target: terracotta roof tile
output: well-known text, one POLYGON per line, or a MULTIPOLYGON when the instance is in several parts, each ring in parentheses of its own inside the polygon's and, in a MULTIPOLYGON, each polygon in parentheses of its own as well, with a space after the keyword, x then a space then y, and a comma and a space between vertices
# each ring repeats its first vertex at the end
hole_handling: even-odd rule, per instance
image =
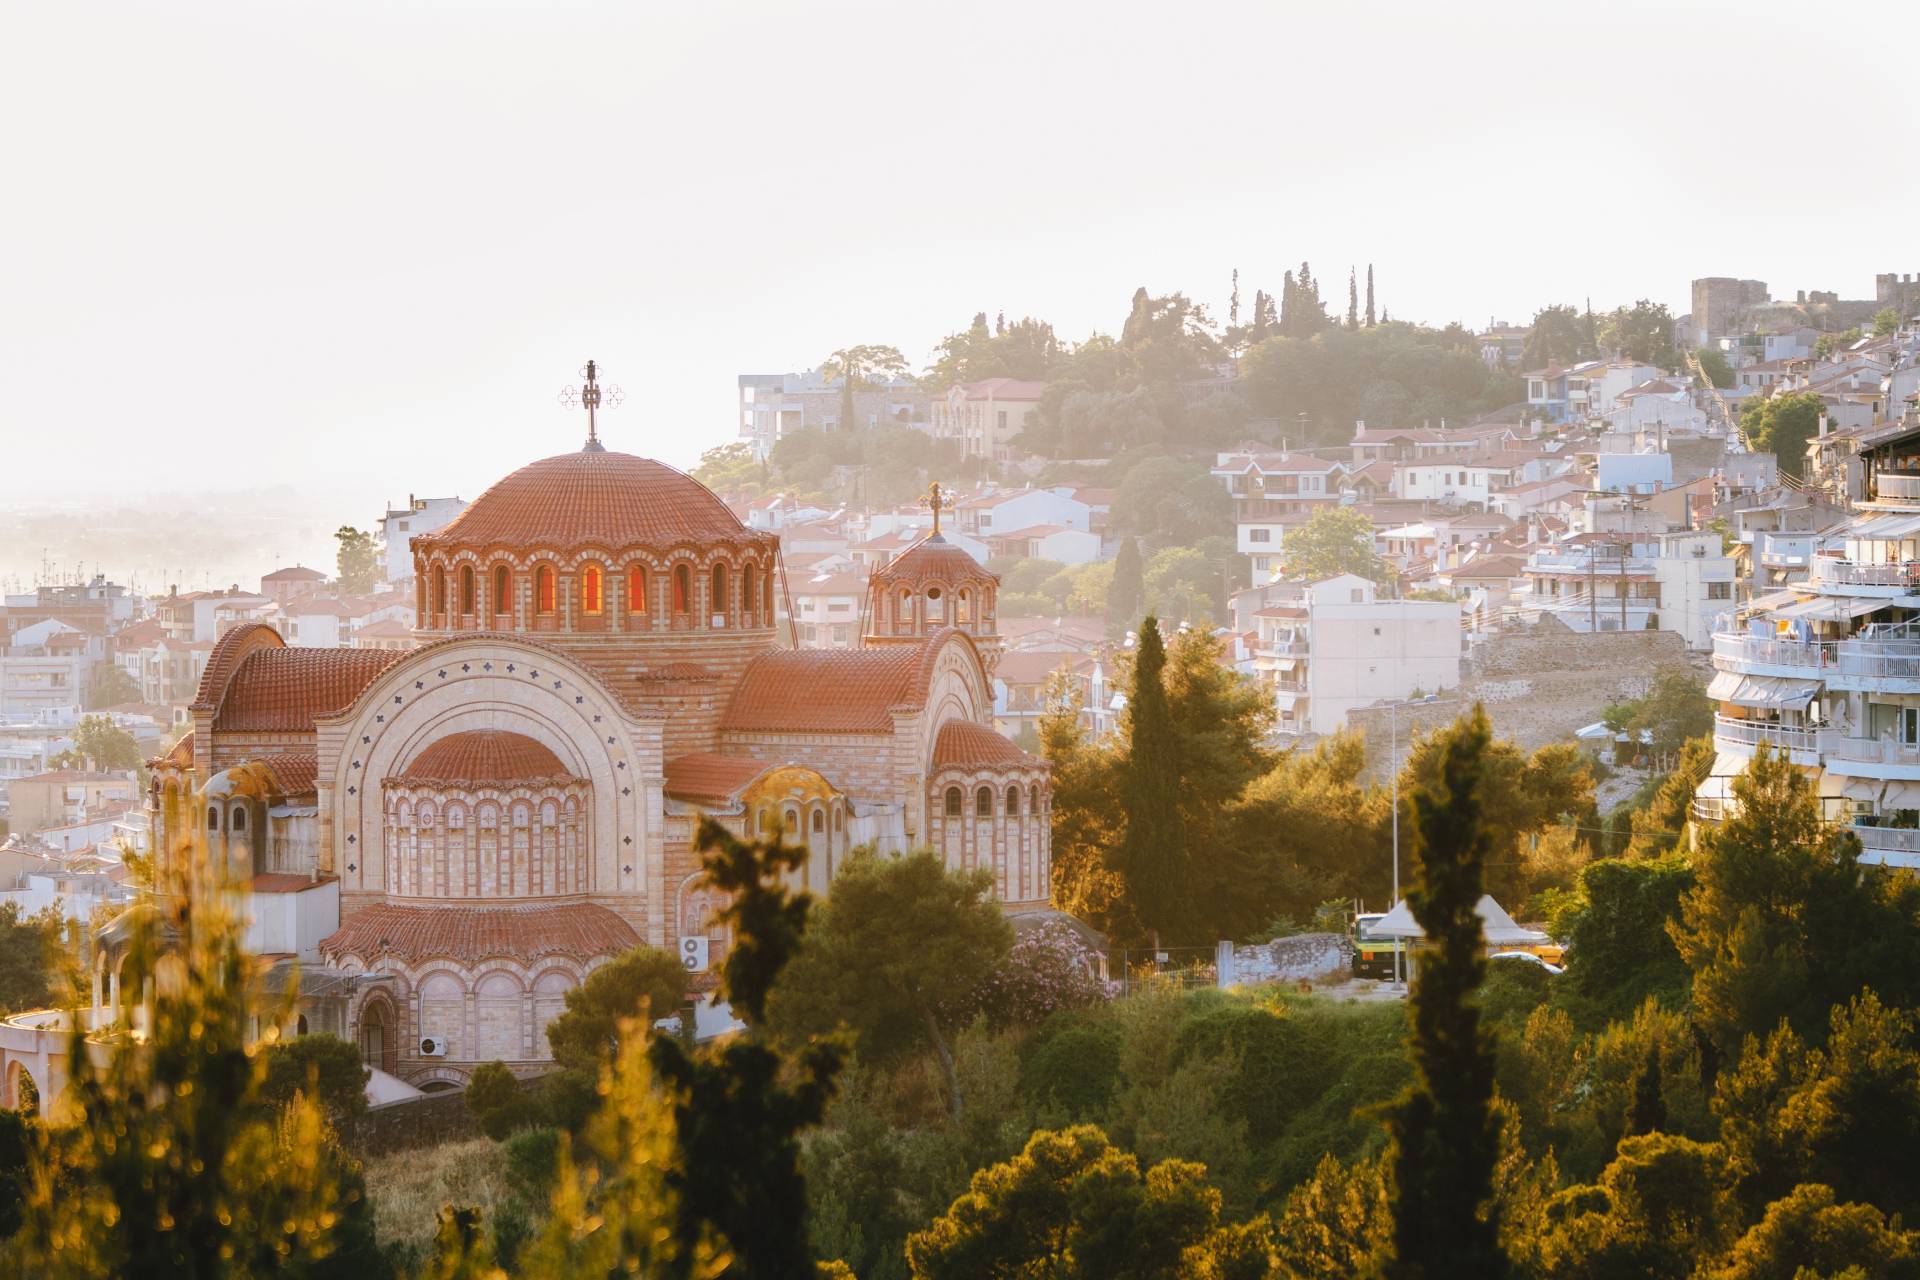
POLYGON ((527 962, 547 955, 564 955, 583 960, 620 954, 640 944, 640 937, 626 921, 606 907, 585 902, 534 906, 492 907, 373 905, 354 914, 340 930, 320 941, 322 954, 332 959, 351 954, 369 962, 385 955, 412 962, 444 958, 471 965, 495 957, 527 962))
POLYGON ((19 782, 68 783, 103 782, 126 782, 130 780, 126 773, 121 773, 68 769, 59 769, 13 780, 19 782))
POLYGON ((317 757, 314 751, 303 751, 274 754, 262 757, 256 762, 267 768, 272 775, 281 795, 290 798, 317 794, 317 757))
POLYGON ((678 799, 696 801, 729 801, 773 766, 754 758, 706 753, 688 753, 665 761, 665 793, 678 799))
POLYGON ((194 751, 194 731, 189 729, 168 751, 151 763, 160 763, 183 768, 189 768, 193 765, 194 751))
POLYGON ((695 479, 663 463, 622 453, 585 450, 538 460, 498 481, 441 530, 415 537, 415 546, 548 546, 564 549, 593 545, 616 551, 635 546, 664 548, 685 542, 774 543, 774 536, 748 530, 720 498, 695 479))
POLYGON ((391 780, 413 784, 486 785, 535 782, 571 778, 571 774, 549 748, 523 735, 497 730, 474 730, 452 734, 431 744, 391 780))
POLYGON ((391 665, 407 656, 404 652, 350 648, 265 648, 256 649, 241 660, 220 700, 213 724, 216 732, 312 732, 315 718, 332 714, 348 708, 366 686, 391 665))
POLYGON ((934 581, 995 584, 998 578, 965 551, 938 534, 928 534, 871 575, 871 583, 893 586, 914 586, 934 581))
POLYGON ((807 733, 892 733, 892 707, 914 703, 923 657, 918 647, 900 646, 880 649, 840 651, 776 650, 758 655, 747 668, 731 700, 721 726, 723 730, 807 733))
POLYGON ((997 731, 972 722, 955 719, 942 725, 936 737, 932 760, 933 767, 1002 766, 1024 767, 1038 764, 1037 760, 1020 749, 997 731))
POLYGON ((333 881, 336 877, 326 876, 316 879, 303 874, 287 873, 261 873, 253 876, 251 883, 252 891, 258 893, 276 893, 299 892, 320 887, 333 881))

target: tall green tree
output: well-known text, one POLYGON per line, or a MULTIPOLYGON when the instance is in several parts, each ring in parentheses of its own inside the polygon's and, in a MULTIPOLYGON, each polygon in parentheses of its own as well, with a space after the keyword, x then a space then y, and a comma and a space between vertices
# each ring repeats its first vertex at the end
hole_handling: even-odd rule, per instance
MULTIPOLYGON (((648 1050, 654 1072, 670 1097, 680 1160, 666 1172, 665 1188, 677 1201, 675 1216, 682 1255, 691 1257, 702 1241, 724 1240, 746 1276, 804 1276, 813 1268, 805 1226, 806 1198, 799 1165, 799 1134, 821 1120, 844 1057, 833 1043, 811 1042, 789 1058, 754 1034, 690 1052, 674 1039, 654 1036, 648 1050)), ((694 842, 703 855, 702 886, 716 890, 726 904, 718 916, 734 937, 721 968, 720 995, 751 1028, 765 1027, 771 989, 802 945, 811 906, 810 895, 788 889, 788 881, 807 859, 806 847, 785 844, 777 833, 762 841, 741 841, 709 817, 702 819, 694 842)))
POLYGON ((1666 305, 1642 298, 1632 305, 1617 308, 1601 321, 1598 334, 1600 343, 1622 358, 1670 368, 1676 363, 1673 339, 1673 318, 1666 305))
POLYGON ((1374 274, 1374 265, 1370 263, 1367 272, 1365 317, 1365 324, 1367 328, 1373 328, 1376 322, 1374 274))
POLYGON ((1126 827, 1117 862, 1134 916, 1158 941, 1162 934, 1184 938, 1190 921, 1188 848, 1180 795, 1179 747, 1163 677, 1167 657, 1157 618, 1151 615, 1142 620, 1126 708, 1128 752, 1121 794, 1126 827))
POLYGON ((943 1074, 951 1113, 957 1121, 964 1106, 951 1039, 977 1012, 980 985, 1005 958, 1012 944, 1012 932, 994 898, 989 871, 949 871, 938 854, 926 849, 893 859, 866 850, 851 857, 835 875, 831 900, 816 908, 807 939, 774 992, 771 1008, 774 1028, 787 1040, 798 1044, 844 1027, 852 1031, 862 1059, 885 1063, 912 1049, 931 1049, 943 1074))
POLYGON ((94 665, 89 672, 86 695, 86 709, 95 710, 140 701, 141 690, 137 681, 115 662, 105 661, 94 665))
POLYGON ((594 970, 583 984, 565 993, 563 1012, 547 1025, 547 1036, 554 1060, 562 1067, 586 1071, 591 1082, 619 1050, 621 1026, 642 1018, 641 1026, 679 1013, 688 974, 675 955, 654 947, 640 946, 594 970))
POLYGON ((64 1000, 74 993, 69 989, 76 970, 64 940, 64 922, 59 912, 51 906, 31 916, 24 913, 18 900, 0 903, 0 1015, 48 1007, 57 999, 64 1000))
POLYGON ((1694 974, 1692 998, 1696 1018, 1722 1052, 1730 1057, 1747 1035, 1765 1035, 1784 1017, 1803 1035, 1818 1036, 1825 1028, 1828 1010, 1869 985, 1902 1004, 1912 997, 1917 891, 1907 881, 1859 864, 1860 844, 1850 832, 1822 821, 1811 780, 1785 758, 1762 748, 1732 786, 1737 811, 1720 825, 1700 828, 1694 864, 1697 883, 1682 902, 1681 918, 1668 927, 1676 947, 1694 974))
POLYGON ((1479 706, 1439 735, 1435 769, 1411 796, 1414 878, 1406 899, 1430 944, 1418 964, 1409 999, 1414 1083, 1390 1111, 1394 1257, 1385 1270, 1390 1280, 1415 1280, 1454 1275, 1497 1279, 1508 1274, 1509 1262, 1499 1243, 1499 1211, 1492 1194, 1500 1128, 1493 1109, 1494 1055, 1490 1038, 1480 1025, 1474 995, 1485 973, 1484 940, 1476 907, 1491 843, 1479 797, 1492 732, 1479 706))
POLYGON ((1579 314, 1571 305, 1555 304, 1543 308, 1536 313, 1523 346, 1522 362, 1529 369, 1542 368, 1554 363, 1570 364, 1586 353, 1586 347, 1579 314))
POLYGON ((365 594, 371 592, 380 580, 379 562, 372 538, 368 532, 344 524, 334 534, 337 544, 336 577, 340 591, 347 594, 365 594))
POLYGON ((1349 299, 1346 317, 1346 327, 1351 330, 1359 328, 1359 305, 1356 279, 1354 269, 1350 266, 1349 279, 1349 299))
POLYGON ((1775 454, 1781 474, 1801 478, 1805 474, 1807 445, 1817 436, 1819 418, 1824 406, 1819 396, 1812 393, 1795 393, 1754 400, 1742 408, 1741 425, 1755 449, 1775 454))
POLYGON ((1374 525, 1365 515, 1347 508, 1329 507, 1316 512, 1305 524, 1286 533, 1281 552, 1288 577, 1309 581, 1349 572, 1380 582, 1391 582, 1395 574, 1385 560, 1374 549, 1374 525))
POLYGON ((1113 579, 1108 592, 1107 615, 1107 632, 1109 639, 1117 639, 1131 629, 1140 614, 1144 589, 1144 566, 1136 538, 1130 536, 1122 539, 1114 561, 1113 579))
POLYGON ((73 746, 52 756, 50 763, 56 768, 75 768, 114 771, 136 770, 143 766, 144 760, 134 735, 106 715, 84 715, 71 735, 73 746))

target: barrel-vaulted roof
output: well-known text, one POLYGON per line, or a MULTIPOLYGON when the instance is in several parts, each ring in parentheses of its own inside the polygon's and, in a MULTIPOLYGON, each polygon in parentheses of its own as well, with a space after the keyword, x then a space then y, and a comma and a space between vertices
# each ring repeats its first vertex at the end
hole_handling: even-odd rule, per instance
POLYGON ((448 786, 495 786, 571 780, 571 773, 548 747, 524 735, 498 730, 474 730, 455 733, 431 743, 391 780, 414 785, 433 784, 448 786))

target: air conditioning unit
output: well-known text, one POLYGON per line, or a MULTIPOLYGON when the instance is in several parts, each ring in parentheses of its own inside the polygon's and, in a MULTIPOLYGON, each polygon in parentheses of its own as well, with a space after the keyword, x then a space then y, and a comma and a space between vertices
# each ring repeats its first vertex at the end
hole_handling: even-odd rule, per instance
POLYGON ((447 1043, 443 1038, 428 1036, 422 1038, 420 1042, 420 1055, 427 1057, 434 1057, 447 1056, 447 1043))
POLYGON ((707 971, 709 964, 709 938, 703 937, 685 937, 680 940, 680 959, 686 971, 698 973, 707 971))

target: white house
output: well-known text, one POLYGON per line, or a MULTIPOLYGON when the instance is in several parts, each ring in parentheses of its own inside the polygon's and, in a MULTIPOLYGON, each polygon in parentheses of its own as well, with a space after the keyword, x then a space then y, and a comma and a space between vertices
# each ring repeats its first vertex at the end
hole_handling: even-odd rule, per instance
POLYGON ((410 495, 408 507, 389 508, 380 520, 376 538, 384 581, 396 584, 413 576, 412 539, 436 531, 453 520, 467 505, 460 497, 440 498, 424 498, 410 495))
POLYGON ((1052 526, 1083 532, 1090 532, 1092 511, 1089 505, 1061 491, 1046 489, 1025 489, 977 497, 958 503, 953 523, 961 532, 985 540, 1008 532, 1042 526, 1052 526))

